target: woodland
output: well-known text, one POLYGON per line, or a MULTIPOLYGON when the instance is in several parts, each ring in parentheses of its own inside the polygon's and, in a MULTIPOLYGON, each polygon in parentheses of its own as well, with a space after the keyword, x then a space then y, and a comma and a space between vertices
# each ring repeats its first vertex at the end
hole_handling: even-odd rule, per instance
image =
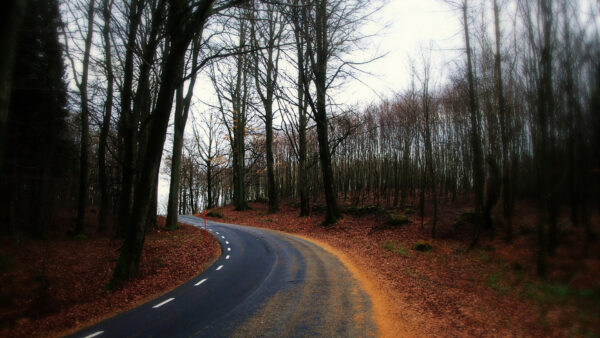
POLYGON ((469 230, 462 234, 470 249, 479 246, 483 238, 501 238, 508 246, 519 234, 515 208, 527 204, 535 215, 535 268, 542 279, 547 273, 547 258, 556 255, 568 230, 584 234, 570 249, 582 257, 596 257, 600 200, 600 54, 599 5, 596 1, 544 0, 448 0, 438 2, 461 27, 462 49, 441 80, 426 50, 410 62, 411 86, 397 89, 396 94, 362 107, 339 101, 335 94, 348 82, 361 80, 361 65, 381 56, 364 59, 363 42, 369 38, 360 31, 376 11, 385 10, 385 1, 328 0, 7 0, 0 17, 0 182, 0 234, 17 247, 25 237, 47 241, 100 234, 123 242, 106 287, 115 289, 138 274, 146 234, 156 227, 156 214, 165 212, 167 229, 178 228, 177 214, 193 214, 230 204, 238 211, 248 210, 250 202, 265 202, 268 214, 277 214, 284 202, 297 204, 300 218, 322 210, 321 228, 333 227, 345 214, 363 208, 415 209, 413 224, 429 239, 444 236, 437 221, 454 202, 467 199, 469 230), (170 176, 167 204, 159 206, 158 187, 161 175, 170 176))

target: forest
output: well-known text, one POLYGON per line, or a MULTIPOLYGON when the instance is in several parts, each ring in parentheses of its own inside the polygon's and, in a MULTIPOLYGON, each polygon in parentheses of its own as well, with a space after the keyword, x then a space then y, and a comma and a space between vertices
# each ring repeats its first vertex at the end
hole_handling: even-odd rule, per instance
POLYGON ((147 232, 156 227, 156 214, 165 212, 167 228, 176 229, 179 214, 193 214, 230 204, 242 212, 253 202, 267 202, 269 214, 277 214, 283 203, 297 204, 300 217, 309 216, 313 208, 323 210, 322 227, 330 227, 356 208, 415 208, 417 216, 411 227, 418 227, 429 239, 445 235, 437 221, 443 207, 467 198, 471 228, 464 235, 472 249, 484 238, 500 238, 508 244, 518 236, 515 208, 525 202, 536 213, 535 264, 539 277, 547 274, 547 257, 555 255, 567 226, 585 234, 573 249, 585 257, 593 254, 600 209, 600 54, 599 5, 596 1, 544 0, 439 0, 449 18, 460 23, 461 51, 440 77, 427 49, 410 61, 411 85, 366 106, 340 101, 337 95, 348 82, 360 81, 362 65, 385 55, 365 56, 363 44, 369 38, 361 29, 375 12, 385 10, 385 1, 319 0, 8 0, 1 16, 0 103, 0 231, 17 245, 22 238, 48 239, 64 233, 70 236, 97 233, 123 241, 109 284, 112 288, 137 275, 147 232), (167 204, 159 205, 160 175, 170 177, 167 204))

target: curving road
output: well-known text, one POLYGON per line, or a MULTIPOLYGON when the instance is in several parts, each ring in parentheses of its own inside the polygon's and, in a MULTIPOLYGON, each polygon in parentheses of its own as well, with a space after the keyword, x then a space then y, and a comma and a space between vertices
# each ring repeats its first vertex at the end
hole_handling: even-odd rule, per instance
MULTIPOLYGON (((172 291, 154 300, 76 333, 73 337, 153 337, 224 336, 253 337, 260 336, 283 337, 296 336, 359 337, 376 335, 376 328, 373 322, 370 299, 343 264, 334 256, 315 244, 291 235, 257 228, 239 226, 208 221, 208 229, 220 240, 222 255, 215 264, 203 273, 172 291)), ((192 216, 180 216, 180 221, 197 226, 203 226, 203 220, 192 216)))

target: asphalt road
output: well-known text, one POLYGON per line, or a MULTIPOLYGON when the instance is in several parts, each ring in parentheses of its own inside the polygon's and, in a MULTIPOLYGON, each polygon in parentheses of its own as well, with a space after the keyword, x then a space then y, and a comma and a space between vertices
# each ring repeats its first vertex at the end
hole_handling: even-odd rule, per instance
MULTIPOLYGON (((344 265, 334 256, 317 245, 294 236, 262 229, 225 224, 208 221, 208 229, 219 239, 223 255, 208 270, 172 291, 154 300, 76 333, 73 337, 186 337, 190 336, 279 337, 302 336, 351 337, 376 336, 376 328, 373 322, 370 299, 344 265)), ((203 220, 190 216, 181 216, 179 221, 203 227, 203 220)))

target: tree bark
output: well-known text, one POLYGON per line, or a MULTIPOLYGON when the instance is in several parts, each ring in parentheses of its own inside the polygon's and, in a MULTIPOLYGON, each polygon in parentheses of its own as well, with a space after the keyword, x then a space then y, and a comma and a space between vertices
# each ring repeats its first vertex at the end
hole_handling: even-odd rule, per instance
POLYGON ((0 46, 3 46, 3 51, 0 55, 0 172, 3 168, 6 131, 9 113, 10 100, 12 87, 12 81, 14 65, 18 43, 19 33, 25 12, 27 0, 7 0, 4 5, 4 9, 0 14, 0 46))
POLYGON ((110 26, 111 18, 112 0, 103 0, 103 13, 104 25, 102 30, 104 45, 106 76, 107 85, 105 107, 98 144, 98 175, 101 198, 98 219, 98 232, 102 232, 106 231, 107 225, 107 218, 111 203, 107 180, 106 159, 106 151, 108 134, 110 130, 110 125, 112 114, 113 97, 114 87, 114 77, 112 65, 112 55, 110 37, 110 26))
POLYGON ((85 217, 88 203, 89 159, 89 112, 87 86, 88 84, 88 73, 92 41, 94 28, 93 26, 95 7, 95 0, 90 0, 87 15, 87 32, 85 42, 84 56, 82 63, 82 72, 81 79, 79 86, 81 105, 81 129, 80 152, 79 192, 78 199, 78 209, 75 233, 79 234, 83 233, 85 225, 85 217))
POLYGON ((470 118, 470 139, 472 151, 473 188, 475 193, 475 202, 474 232, 471 248, 475 246, 479 239, 480 230, 482 221, 481 217, 483 208, 484 186, 483 154, 482 150, 480 132, 480 114, 477 99, 476 86, 473 72, 472 57, 468 18, 468 5, 467 0, 464 1, 463 8, 463 19, 466 49, 467 59, 467 68, 468 90, 470 118))
POLYGON ((133 93, 134 53, 137 33, 141 18, 142 12, 142 0, 132 0, 129 6, 127 44, 123 72, 123 80, 121 90, 121 108, 119 124, 119 131, 121 144, 119 157, 122 165, 121 178, 121 188, 119 200, 118 223, 116 236, 123 239, 126 235, 129 227, 133 194, 134 176, 135 164, 136 134, 137 124, 134 120, 131 106, 133 93))
POLYGON ((190 14, 190 9, 183 0, 174 0, 169 2, 170 6, 167 28, 167 33, 170 43, 165 56, 161 74, 160 87, 155 108, 152 115, 152 122, 150 128, 150 137, 147 142, 145 154, 139 170, 139 179, 136 184, 134 201, 132 211, 131 226, 121 249, 120 255, 111 282, 111 286, 115 286, 138 273, 140 259, 145 238, 146 220, 153 187, 159 167, 175 90, 181 80, 178 76, 184 60, 187 48, 198 30, 202 29, 211 10, 214 0, 208 0, 200 2, 194 8, 194 12, 190 14))
POLYGON ((495 61, 496 96, 500 123, 502 150, 502 185, 503 213, 506 230, 505 240, 511 243, 513 236, 512 222, 513 206, 513 196, 510 175, 510 167, 508 151, 510 146, 508 138, 509 132, 508 127, 506 107, 506 102, 504 94, 502 67, 501 40, 501 30, 499 16, 500 11, 497 0, 494 1, 495 42, 496 46, 495 61))
POLYGON ((237 58, 237 79, 232 99, 233 111, 233 127, 234 131, 233 152, 233 172, 234 203, 236 211, 242 211, 248 208, 246 199, 245 182, 245 150, 246 116, 246 104, 247 86, 246 82, 247 68, 245 57, 241 52, 245 48, 246 40, 246 28, 244 19, 240 20, 240 34, 239 49, 240 53, 237 58))
MULTIPOLYGON (((180 184, 181 172, 181 162, 185 128, 191 104, 191 100, 196 80, 195 74, 193 74, 190 81, 185 98, 183 94, 183 82, 180 83, 177 90, 175 112, 174 139, 173 143, 170 187, 167 212, 166 227, 170 229, 176 229, 178 226, 177 218, 178 218, 177 208, 178 204, 178 192, 180 184)), ((192 71, 197 67, 197 60, 200 48, 200 43, 201 35, 195 41, 192 54, 192 71)), ((185 69, 182 67, 181 74, 185 74, 185 69)))
MULTIPOLYGON (((330 225, 335 223, 341 216, 337 204, 337 196, 334 186, 334 181, 329 144, 327 112, 326 100, 327 80, 327 67, 329 52, 327 18, 327 0, 319 0, 315 6, 315 42, 314 51, 308 46, 311 57, 311 62, 316 90, 316 105, 313 110, 316 124, 319 147, 319 155, 323 180, 323 187, 325 195, 326 205, 326 217, 323 225, 330 225)), ((308 83, 304 80, 305 91, 308 83)))
POLYGON ((306 130, 308 121, 307 116, 306 96, 304 90, 304 86, 303 82, 305 77, 306 68, 304 55, 305 51, 304 47, 305 43, 303 36, 303 21, 300 20, 302 13, 298 6, 299 0, 294 0, 293 3, 294 6, 291 13, 291 20, 293 25, 297 56, 297 66, 298 70, 297 87, 298 123, 298 165, 296 179, 297 188, 300 200, 300 212, 299 216, 309 216, 309 203, 307 173, 307 149, 306 130))

